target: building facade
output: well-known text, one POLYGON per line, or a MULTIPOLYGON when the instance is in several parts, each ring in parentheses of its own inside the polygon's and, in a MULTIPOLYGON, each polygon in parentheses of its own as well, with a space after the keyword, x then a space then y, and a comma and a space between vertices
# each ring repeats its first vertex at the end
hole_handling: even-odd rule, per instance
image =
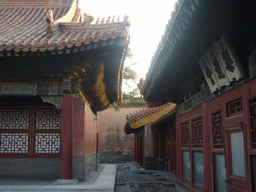
POLYGON ((255 87, 255 38, 254 31, 256 26, 255 19, 254 2, 229 1, 190 0, 192 1, 178 1, 175 6, 175 10, 166 27, 165 32, 154 56, 142 91, 144 97, 150 107, 155 107, 171 101, 176 104, 175 130, 176 134, 176 184, 183 191, 215 191, 219 192, 230 191, 255 191, 255 151, 254 146, 255 120, 255 100, 256 96, 255 87))
POLYGON ((1 1, 0 10, 0 64, 0 172, 1 178, 18 177, 29 177, 85 180, 88 174, 97 168, 97 163, 99 148, 99 125, 97 121, 97 112, 106 109, 111 103, 120 99, 123 63, 129 42, 129 22, 126 16, 123 21, 109 17, 108 20, 99 22, 99 19, 93 23, 94 18, 86 14, 81 17, 77 0, 49 0, 45 1, 37 0, 18 1, 14 0, 1 1))
POLYGON ((163 106, 148 108, 132 113, 134 114, 127 115, 127 122, 125 126, 125 130, 126 134, 134 133, 134 160, 139 164, 146 169, 150 169, 167 170, 175 174, 175 164, 174 159, 176 151, 175 144, 175 115, 176 105, 172 103, 168 103, 163 106))

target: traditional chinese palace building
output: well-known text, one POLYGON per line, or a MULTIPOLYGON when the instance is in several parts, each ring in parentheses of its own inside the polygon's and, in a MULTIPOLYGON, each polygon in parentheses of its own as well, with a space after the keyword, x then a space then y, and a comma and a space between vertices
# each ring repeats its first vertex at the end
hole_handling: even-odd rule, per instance
MULTIPOLYGON (((256 182, 255 178, 256 172, 256 81, 256 43, 255 32, 256 26, 255 1, 221 0, 190 0, 186 1, 180 0, 175 4, 175 9, 167 25, 166 30, 152 60, 150 68, 142 90, 143 96, 151 108, 162 106, 166 103, 172 102, 176 104, 175 119, 175 132, 176 138, 173 138, 176 144, 176 162, 175 166, 176 184, 182 191, 240 192, 245 191, 251 192, 256 190, 256 182)), ((128 116, 129 129, 136 133, 141 127, 132 127, 130 120, 134 116, 128 116)), ((165 119, 170 122, 163 123, 161 129, 167 134, 165 129, 172 124, 172 120, 165 119)), ((169 151, 170 147, 163 143, 162 150, 169 151)), ((154 123, 148 122, 150 126, 154 128, 154 123)), ((146 147, 146 138, 144 145, 142 140, 142 147, 146 147)), ((161 153, 160 157, 168 158, 161 153)))
POLYGON ((58 179, 73 179, 84 180, 91 171, 96 169, 99 138, 97 112, 106 109, 111 103, 120 99, 123 63, 129 42, 128 21, 127 17, 122 21, 114 17, 93 21, 93 17, 86 14, 81 18, 77 0, 1 0, 0 7, 0 177, 50 177, 58 179))

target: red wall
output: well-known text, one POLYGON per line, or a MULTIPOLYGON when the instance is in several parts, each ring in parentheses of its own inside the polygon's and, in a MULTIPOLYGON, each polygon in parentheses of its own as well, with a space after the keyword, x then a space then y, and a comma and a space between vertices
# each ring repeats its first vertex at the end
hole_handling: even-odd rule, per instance
POLYGON ((97 142, 96 144, 97 140, 98 125, 96 116, 95 116, 85 102, 79 98, 73 97, 73 126, 72 124, 73 130, 73 156, 84 156, 96 152, 97 142))

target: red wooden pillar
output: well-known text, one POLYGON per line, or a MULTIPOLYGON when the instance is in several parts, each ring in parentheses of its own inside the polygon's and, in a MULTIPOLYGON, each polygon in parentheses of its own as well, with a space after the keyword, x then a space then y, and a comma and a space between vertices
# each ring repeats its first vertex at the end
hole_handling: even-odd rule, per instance
POLYGON ((72 179, 73 176, 72 171, 72 160, 73 162, 72 153, 72 96, 70 95, 63 95, 62 117, 61 144, 61 179, 72 179))
POLYGON ((142 165, 144 169, 145 167, 145 136, 143 133, 142 138, 142 165))
POLYGON ((141 166, 141 154, 142 156, 141 151, 141 136, 139 136, 139 163, 141 166))
POLYGON ((203 138, 203 147, 204 165, 204 191, 212 191, 212 181, 211 164, 211 145, 209 141, 210 141, 210 135, 208 119, 209 114, 207 108, 207 103, 203 103, 202 106, 202 120, 203 138))
POLYGON ((176 117, 176 178, 181 181, 182 181, 182 166, 183 160, 182 160, 181 143, 181 132, 180 117, 176 117))
POLYGON ((136 137, 134 137, 134 161, 136 161, 136 137))

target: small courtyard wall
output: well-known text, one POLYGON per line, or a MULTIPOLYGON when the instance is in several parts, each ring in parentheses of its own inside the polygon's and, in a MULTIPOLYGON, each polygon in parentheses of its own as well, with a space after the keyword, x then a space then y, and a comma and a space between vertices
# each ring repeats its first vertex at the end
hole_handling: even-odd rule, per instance
POLYGON ((89 173, 96 169, 96 153, 97 141, 98 125, 96 117, 86 103, 82 100, 73 96, 72 106, 73 112, 73 121, 72 125, 73 135, 73 178, 81 180, 85 180, 89 173))
POLYGON ((124 155, 134 154, 134 134, 126 135, 124 131, 124 128, 127 121, 126 117, 129 113, 133 113, 134 111, 146 108, 147 107, 140 106, 138 107, 122 107, 118 108, 110 107, 104 111, 98 112, 97 117, 97 118, 99 122, 99 126, 101 137, 100 135, 101 141, 100 139, 101 152, 120 152, 124 155))

